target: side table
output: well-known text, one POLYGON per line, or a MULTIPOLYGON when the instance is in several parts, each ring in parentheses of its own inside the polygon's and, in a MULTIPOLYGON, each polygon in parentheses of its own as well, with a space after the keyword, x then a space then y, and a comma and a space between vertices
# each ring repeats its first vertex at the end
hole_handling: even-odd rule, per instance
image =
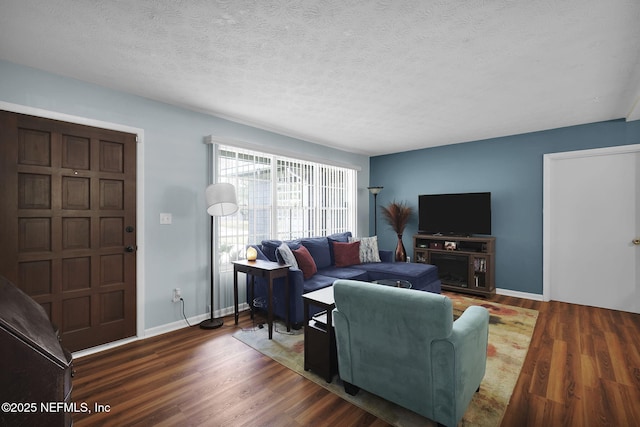
POLYGON ((269 261, 259 260, 252 261, 244 260, 232 261, 234 268, 234 307, 235 323, 237 326, 239 317, 238 306, 238 273, 242 272, 250 276, 251 295, 253 295, 253 290, 255 277, 261 277, 266 279, 268 283, 268 295, 267 299, 268 311, 268 337, 272 340, 273 320, 273 282, 275 278, 284 277, 285 281, 285 295, 286 319, 287 331, 290 331, 289 298, 289 281, 288 277, 289 265, 269 261))
POLYGON ((304 370, 312 370, 321 376, 329 383, 332 381, 333 377, 338 371, 337 352, 336 347, 335 334, 332 323, 332 311, 335 306, 332 285, 328 287, 304 294, 303 293, 304 313, 304 370), (309 312, 309 306, 315 306, 325 310, 324 314, 315 316, 310 319, 309 312))

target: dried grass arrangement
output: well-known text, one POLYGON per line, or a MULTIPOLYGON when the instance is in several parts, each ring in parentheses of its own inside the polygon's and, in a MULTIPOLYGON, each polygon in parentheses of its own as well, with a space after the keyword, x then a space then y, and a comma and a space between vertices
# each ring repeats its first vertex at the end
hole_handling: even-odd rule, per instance
POLYGON ((381 211, 385 219, 391 227, 398 235, 402 235, 407 224, 414 210, 404 202, 398 202, 394 201, 385 206, 381 206, 381 211))

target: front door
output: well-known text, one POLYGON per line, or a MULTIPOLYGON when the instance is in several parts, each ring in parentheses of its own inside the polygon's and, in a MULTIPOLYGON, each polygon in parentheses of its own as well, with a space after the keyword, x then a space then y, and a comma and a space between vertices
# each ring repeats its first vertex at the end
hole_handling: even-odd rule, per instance
POLYGON ((71 352, 136 335, 136 186, 136 135, 7 112, 0 111, 0 261, 0 272, 39 303, 59 329, 63 344, 71 352))

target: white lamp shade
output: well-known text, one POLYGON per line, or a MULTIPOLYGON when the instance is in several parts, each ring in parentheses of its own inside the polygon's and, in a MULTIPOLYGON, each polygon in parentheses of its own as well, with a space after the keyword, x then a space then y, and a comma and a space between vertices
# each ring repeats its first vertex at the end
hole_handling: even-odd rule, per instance
POLYGON ((383 188, 382 186, 373 186, 371 187, 367 187, 371 194, 376 195, 380 193, 383 188))
POLYGON ((238 209, 235 188, 231 183, 217 183, 208 186, 205 191, 205 195, 207 207, 207 213, 212 216, 225 216, 235 213, 238 209))

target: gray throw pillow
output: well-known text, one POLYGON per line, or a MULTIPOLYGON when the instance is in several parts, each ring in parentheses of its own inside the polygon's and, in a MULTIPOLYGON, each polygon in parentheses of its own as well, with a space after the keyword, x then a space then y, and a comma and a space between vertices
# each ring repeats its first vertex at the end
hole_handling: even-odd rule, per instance
POLYGON ((360 241, 360 260, 362 263, 377 262, 381 262, 377 241, 377 236, 371 236, 373 237, 354 238, 350 237, 349 240, 351 242, 360 241))
POLYGON ((287 244, 283 242, 277 249, 278 250, 283 261, 287 264, 292 268, 299 269, 298 264, 294 255, 290 248, 287 244))

